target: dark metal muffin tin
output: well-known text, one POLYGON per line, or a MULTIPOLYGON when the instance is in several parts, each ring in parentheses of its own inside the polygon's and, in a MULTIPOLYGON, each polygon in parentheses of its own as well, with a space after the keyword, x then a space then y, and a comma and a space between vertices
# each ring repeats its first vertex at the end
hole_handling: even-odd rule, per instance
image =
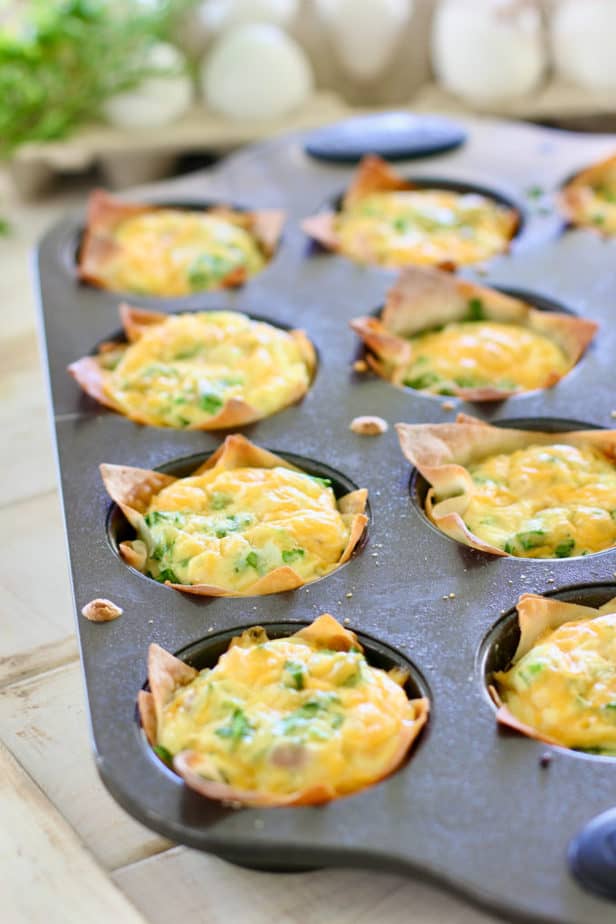
MULTIPOLYGON (((242 289, 175 299, 131 298, 133 304, 170 310, 236 308, 278 323, 304 327, 319 351, 319 368, 304 402, 242 430, 253 441, 276 452, 300 454, 369 489, 372 516, 365 545, 344 568, 298 591, 256 598, 201 599, 174 592, 129 569, 119 558, 107 530, 110 505, 97 470, 101 461, 154 468, 215 450, 224 435, 137 426, 83 396, 64 368, 118 329, 116 295, 77 284, 73 263, 84 215, 71 215, 45 235, 39 250, 39 279, 76 613, 93 597, 106 596, 124 609, 122 618, 101 626, 77 617, 97 765, 105 784, 122 806, 143 823, 175 840, 243 864, 271 870, 336 865, 398 870, 430 878, 503 915, 569 924, 613 923, 615 906, 584 891, 567 871, 567 845, 579 829, 616 797, 615 761, 554 748, 548 768, 539 765, 546 746, 497 729, 484 678, 486 667, 498 662, 499 622, 523 591, 549 592, 615 582, 616 551, 571 560, 539 561, 492 557, 460 547, 430 526, 409 493, 410 471, 392 430, 377 439, 357 436, 348 429, 354 415, 379 414, 392 423, 453 420, 454 413, 446 401, 396 388, 371 375, 357 375, 350 369, 359 344, 347 321, 379 307, 395 275, 319 251, 300 232, 297 222, 346 188, 352 168, 319 163, 303 153, 304 136, 291 136, 238 153, 213 172, 154 187, 147 201, 234 201, 250 207, 284 207, 289 215, 279 250, 269 266, 242 289), (234 811, 193 794, 146 747, 136 718, 135 695, 145 681, 147 645, 153 640, 174 652, 190 651, 203 664, 209 644, 248 624, 304 623, 327 611, 411 662, 432 703, 431 718, 409 761, 396 774, 371 789, 318 808, 234 811)), ((411 178, 425 176, 489 187, 524 207, 524 223, 509 255, 489 262, 484 275, 469 267, 467 277, 538 293, 602 324, 596 341, 576 369, 552 389, 483 406, 454 401, 456 408, 494 421, 536 417, 577 420, 592 425, 615 426, 614 359, 616 352, 616 244, 592 233, 565 230, 548 196, 572 171, 606 154, 616 142, 507 123, 468 122, 469 143, 454 153, 400 167, 411 178), (539 200, 526 194, 537 185, 547 193, 539 200)), ((512 652, 511 621, 503 623, 502 651, 512 652)))

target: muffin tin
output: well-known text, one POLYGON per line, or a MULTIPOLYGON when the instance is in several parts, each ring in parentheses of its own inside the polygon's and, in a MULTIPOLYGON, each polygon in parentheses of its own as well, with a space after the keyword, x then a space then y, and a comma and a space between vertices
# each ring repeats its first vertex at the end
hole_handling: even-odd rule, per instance
POLYGON ((302 403, 241 430, 253 441, 280 454, 302 454, 302 465, 316 473, 329 466, 336 477, 369 489, 371 517, 365 542, 346 566, 297 591, 263 597, 206 599, 179 594, 129 569, 115 552, 119 518, 111 509, 97 469, 100 462, 179 470, 217 448, 224 434, 139 427, 83 396, 65 367, 117 331, 117 295, 77 284, 73 265, 84 214, 69 215, 42 239, 38 256, 39 284, 76 613, 93 597, 108 597, 125 610, 119 620, 101 625, 77 618, 97 766, 104 783, 122 806, 143 823, 173 840, 258 869, 285 870, 338 865, 393 870, 430 878, 501 915, 566 924, 605 924, 614 920, 614 905, 583 890, 567 869, 567 847, 580 828, 614 801, 615 761, 554 748, 497 729, 485 673, 503 662, 515 646, 514 606, 521 592, 557 592, 565 599, 585 601, 616 595, 616 550, 571 560, 497 559, 462 547, 433 529, 412 498, 412 476, 393 431, 371 439, 349 431, 352 417, 375 413, 393 422, 452 421, 458 409, 495 422, 550 418, 556 431, 573 418, 578 426, 613 426, 616 289, 616 244, 588 231, 568 231, 551 204, 551 193, 574 171, 610 152, 616 139, 570 135, 521 124, 468 120, 468 144, 437 159, 399 165, 409 178, 429 177, 491 189, 523 208, 524 222, 509 254, 462 275, 535 294, 539 308, 551 301, 602 324, 595 341, 576 368, 554 388, 483 406, 398 389, 377 378, 351 371, 359 344, 347 321, 378 309, 395 274, 318 251, 299 230, 298 222, 344 190, 353 168, 318 161, 306 155, 303 135, 288 136, 235 154, 217 169, 145 190, 146 201, 173 202, 231 201, 250 207, 282 207, 289 213, 279 250, 265 270, 238 291, 204 293, 181 299, 131 298, 132 304, 166 310, 233 308, 278 324, 304 327, 317 349, 320 361, 312 386, 302 403), (431 717, 408 762, 397 773, 371 789, 317 808, 236 811, 194 795, 148 749, 136 717, 136 696, 146 677, 146 651, 151 640, 202 665, 221 650, 221 643, 250 623, 290 631, 328 611, 363 636, 374 659, 391 657, 411 664, 414 687, 431 697, 431 717))

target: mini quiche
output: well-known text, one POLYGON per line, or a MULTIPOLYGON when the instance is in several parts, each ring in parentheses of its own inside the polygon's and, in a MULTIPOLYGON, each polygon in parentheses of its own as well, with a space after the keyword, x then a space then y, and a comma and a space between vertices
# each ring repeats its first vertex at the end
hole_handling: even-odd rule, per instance
POLYGON ((302 224, 304 231, 327 249, 337 251, 357 262, 395 268, 413 264, 440 266, 451 269, 459 265, 479 262, 506 251, 519 223, 519 213, 481 194, 434 188, 417 188, 399 176, 380 157, 368 156, 361 161, 357 174, 343 198, 340 212, 322 212, 305 220, 302 224))
POLYGON ((270 415, 301 399, 309 388, 316 365, 315 349, 302 330, 285 331, 263 322, 255 321, 240 313, 224 311, 199 312, 170 315, 121 305, 120 315, 127 343, 104 343, 96 356, 85 357, 69 366, 68 371, 92 398, 139 423, 157 426, 206 430, 243 425, 270 415))
POLYGON ((186 296, 199 291, 238 286, 262 270, 275 251, 284 221, 284 213, 277 211, 241 212, 222 206, 210 208, 175 208, 126 202, 111 196, 101 189, 90 196, 86 227, 78 258, 78 276, 83 281, 108 290, 155 296, 186 296))
POLYGON ((455 423, 418 425, 397 424, 402 452, 430 485, 426 500, 426 514, 444 534, 472 548, 497 555, 527 558, 563 558, 591 554, 616 546, 616 431, 601 430, 548 433, 496 427, 461 414, 455 423))
POLYGON ((173 766, 189 787, 210 798, 250 806, 280 806, 317 804, 354 793, 388 776, 401 765, 428 718, 429 701, 425 698, 410 700, 404 690, 407 674, 396 667, 388 673, 370 666, 355 635, 325 613, 308 626, 288 637, 269 639, 263 627, 250 628, 234 639, 214 667, 199 672, 156 645, 150 645, 148 657, 149 691, 140 691, 138 701, 143 730, 158 756, 173 766))
POLYGON ((520 599, 517 606, 520 630, 520 641, 509 669, 493 674, 491 693, 498 707, 497 718, 499 722, 533 738, 573 749, 616 756, 616 597, 598 609, 526 593, 520 599))
POLYGON ((101 474, 108 494, 115 501, 137 533, 137 539, 120 543, 120 553, 127 563, 156 580, 183 592, 208 596, 233 596, 266 594, 294 589, 333 571, 350 558, 366 527, 367 490, 357 490, 337 499, 329 481, 308 474, 279 457, 256 446, 240 435, 233 435, 189 477, 177 478, 163 473, 115 465, 101 465, 101 474))
POLYGON ((521 300, 458 278, 440 270, 424 267, 410 267, 402 272, 397 282, 390 290, 380 318, 360 317, 350 322, 367 347, 366 360, 376 373, 394 384, 434 394, 456 395, 471 401, 501 400, 513 394, 552 386, 576 364, 597 330, 596 323, 560 313, 535 310, 521 300))
POLYGON ((616 154, 580 172, 565 186, 560 195, 560 204, 570 223, 576 226, 594 228, 605 235, 616 235, 616 154))

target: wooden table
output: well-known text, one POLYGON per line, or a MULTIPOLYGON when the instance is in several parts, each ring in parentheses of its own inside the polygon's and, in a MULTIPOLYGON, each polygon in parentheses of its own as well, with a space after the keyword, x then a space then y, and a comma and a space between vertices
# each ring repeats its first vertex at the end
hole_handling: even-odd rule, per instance
POLYGON ((186 921, 211 924, 353 924, 377 920, 383 924, 487 924, 495 920, 426 885, 392 875, 346 870, 277 875, 245 871, 209 856, 170 843, 136 823, 115 804, 98 779, 91 755, 70 592, 44 382, 37 343, 34 290, 30 274, 30 253, 40 233, 68 207, 84 200, 87 189, 75 185, 34 206, 14 203, 0 181, 0 213, 11 221, 11 235, 0 238, 0 296, 2 325, 0 336, 0 532, 3 536, 0 576, 0 920, 5 924, 132 924, 146 921, 162 924, 186 921))

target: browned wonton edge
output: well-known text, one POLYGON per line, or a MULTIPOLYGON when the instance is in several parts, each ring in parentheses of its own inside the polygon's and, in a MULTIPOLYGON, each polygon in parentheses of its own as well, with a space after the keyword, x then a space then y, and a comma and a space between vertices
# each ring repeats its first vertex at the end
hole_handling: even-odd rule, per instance
POLYGON ((616 154, 595 163, 575 175, 563 188, 558 196, 558 203, 562 211, 571 225, 591 229, 603 236, 609 236, 609 234, 593 221, 592 217, 589 213, 589 209, 592 209, 593 187, 600 184, 605 174, 616 165, 616 154))

